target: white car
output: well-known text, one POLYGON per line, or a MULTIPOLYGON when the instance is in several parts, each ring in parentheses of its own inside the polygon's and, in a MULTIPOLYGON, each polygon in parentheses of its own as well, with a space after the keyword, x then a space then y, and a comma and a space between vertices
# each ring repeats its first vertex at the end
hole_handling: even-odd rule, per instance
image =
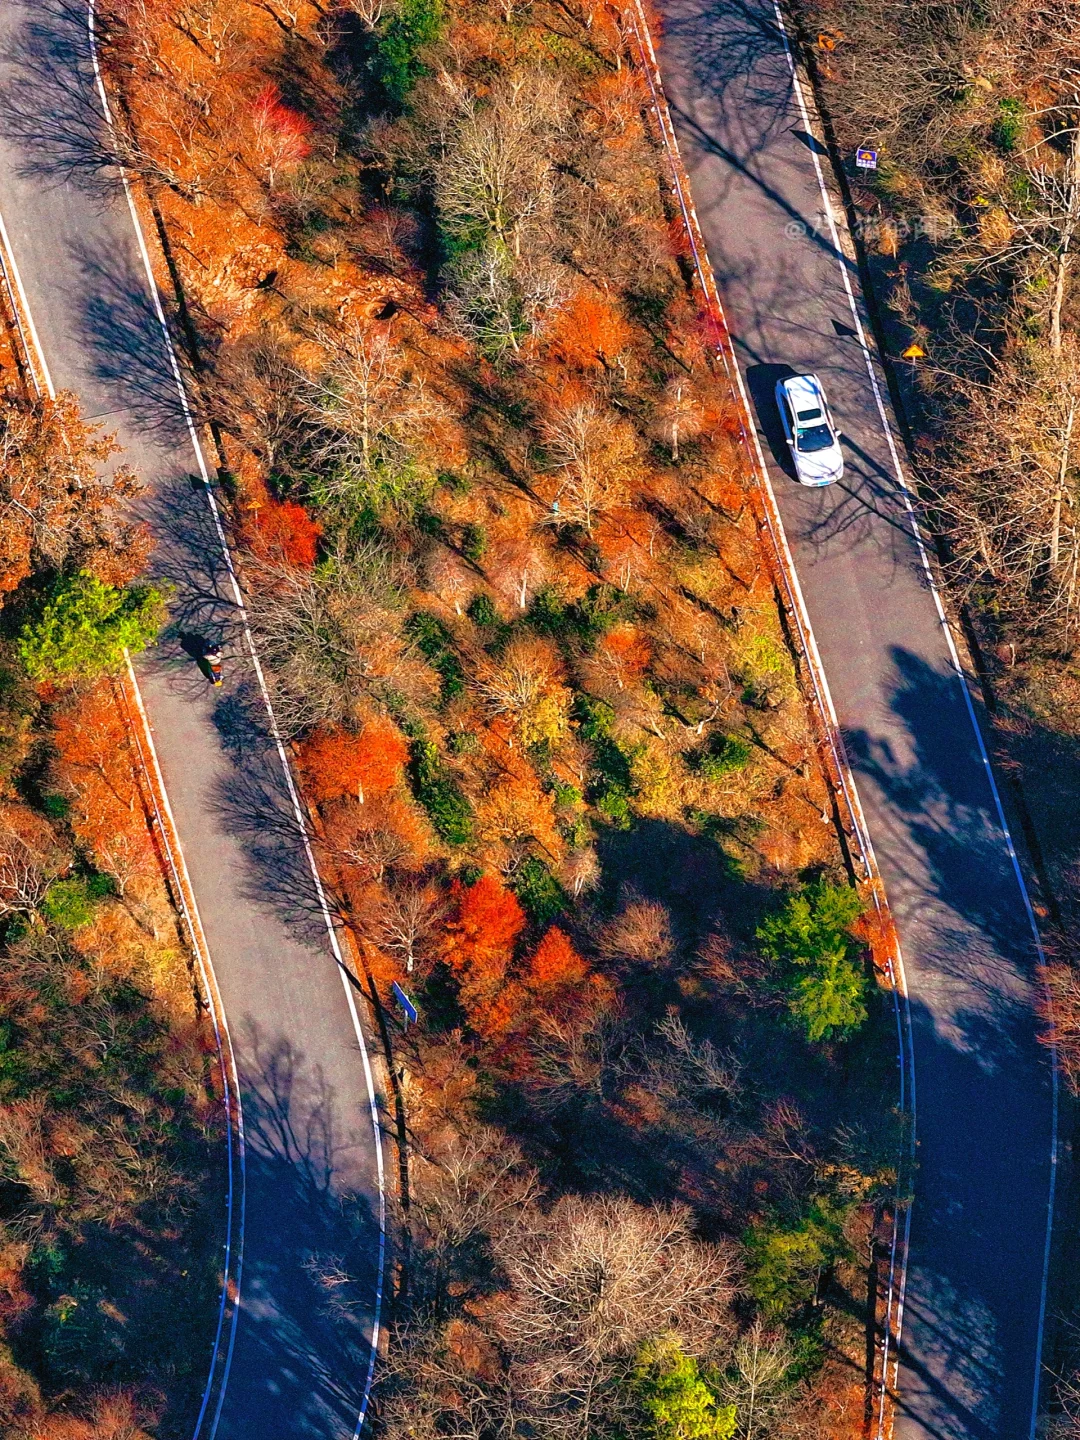
POLYGON ((821 383, 815 375, 795 375, 777 381, 775 394, 787 442, 791 450, 798 480, 805 486, 825 486, 842 478, 844 467, 839 433, 832 419, 821 383))

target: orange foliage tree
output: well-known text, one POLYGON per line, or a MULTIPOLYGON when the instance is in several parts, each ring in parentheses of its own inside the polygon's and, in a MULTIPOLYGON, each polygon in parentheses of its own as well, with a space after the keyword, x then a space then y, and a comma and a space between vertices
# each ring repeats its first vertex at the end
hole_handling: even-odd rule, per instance
POLYGON ((121 585, 133 578, 144 565, 149 548, 144 528, 132 523, 122 505, 141 488, 133 470, 124 465, 108 473, 107 463, 119 450, 113 439, 82 420, 75 396, 66 391, 56 396, 27 401, 11 394, 0 396, 0 594, 14 589, 35 569, 77 568, 89 570, 105 583, 121 585))
POLYGON ((596 663, 613 682, 618 690, 622 690, 640 676, 649 662, 650 648, 647 637, 633 624, 618 624, 602 638, 596 648, 596 663))
POLYGON ((394 725, 380 716, 368 720, 359 733, 333 728, 317 729, 299 746, 298 767, 312 797, 318 802, 327 802, 350 797, 363 804, 369 799, 387 794, 399 782, 408 753, 406 742, 394 725))
POLYGON ((273 563, 282 563, 303 569, 311 569, 316 561, 322 528, 302 505, 289 501, 277 501, 268 497, 261 503, 250 508, 244 518, 242 529, 243 537, 253 554, 259 559, 273 563))
POLYGON ((515 944, 525 925, 526 917, 518 900, 493 874, 485 873, 473 885, 465 885, 459 880, 453 881, 450 888, 453 912, 446 926, 446 957, 452 969, 459 975, 486 971, 504 974, 512 956, 515 944))
POLYGON ((530 989, 543 992, 580 984, 587 977, 588 967, 566 934, 558 926, 552 926, 547 931, 529 960, 526 981, 530 989))
POLYGON ((122 897, 133 881, 152 875, 155 858, 135 778, 134 767, 126 726, 108 682, 102 681, 55 716, 53 737, 55 746, 54 775, 72 801, 71 824, 77 836, 87 845, 100 869, 113 879, 122 897))
MULTIPOLYGON (((324 818, 325 842, 332 865, 338 868, 344 866, 346 887, 350 896, 358 893, 369 882, 381 883, 389 872, 417 869, 422 863, 430 845, 430 832, 415 807, 407 803, 399 793, 392 792, 368 800, 363 806, 351 805, 337 806, 324 818)), ((352 905, 358 915, 363 906, 352 905)))
POLYGON ((609 299, 597 291, 579 290, 555 316, 550 328, 550 341, 553 349, 563 363, 579 369, 600 369, 609 367, 633 340, 633 330, 609 299))

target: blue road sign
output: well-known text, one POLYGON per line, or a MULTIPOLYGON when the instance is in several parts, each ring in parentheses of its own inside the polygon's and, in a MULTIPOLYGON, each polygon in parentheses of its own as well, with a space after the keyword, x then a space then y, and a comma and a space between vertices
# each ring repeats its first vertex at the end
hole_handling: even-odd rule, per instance
POLYGON ((855 161, 857 167, 876 170, 878 162, 878 151, 866 148, 860 148, 856 150, 855 161))
POLYGON ((402 1009, 408 1022, 416 1023, 418 1017, 418 1012, 415 1006, 397 982, 392 982, 392 990, 402 1009))

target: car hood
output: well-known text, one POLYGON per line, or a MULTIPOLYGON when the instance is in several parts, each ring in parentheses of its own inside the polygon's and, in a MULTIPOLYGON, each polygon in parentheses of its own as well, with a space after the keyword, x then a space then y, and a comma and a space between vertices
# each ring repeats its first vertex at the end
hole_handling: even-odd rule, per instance
POLYGON ((839 479, 843 469, 843 456, 839 444, 834 444, 828 448, 807 454, 795 451, 794 456, 798 477, 803 484, 812 485, 823 485, 839 479))

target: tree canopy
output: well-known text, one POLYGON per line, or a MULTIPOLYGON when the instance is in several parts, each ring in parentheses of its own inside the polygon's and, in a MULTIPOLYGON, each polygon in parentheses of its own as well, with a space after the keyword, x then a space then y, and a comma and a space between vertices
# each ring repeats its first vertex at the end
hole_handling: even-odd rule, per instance
POLYGON ((91 677, 121 669, 126 652, 138 653, 155 639, 165 619, 165 601, 161 591, 147 583, 121 587, 106 584, 87 571, 56 579, 37 615, 25 622, 17 639, 17 650, 31 678, 40 681, 91 677))

